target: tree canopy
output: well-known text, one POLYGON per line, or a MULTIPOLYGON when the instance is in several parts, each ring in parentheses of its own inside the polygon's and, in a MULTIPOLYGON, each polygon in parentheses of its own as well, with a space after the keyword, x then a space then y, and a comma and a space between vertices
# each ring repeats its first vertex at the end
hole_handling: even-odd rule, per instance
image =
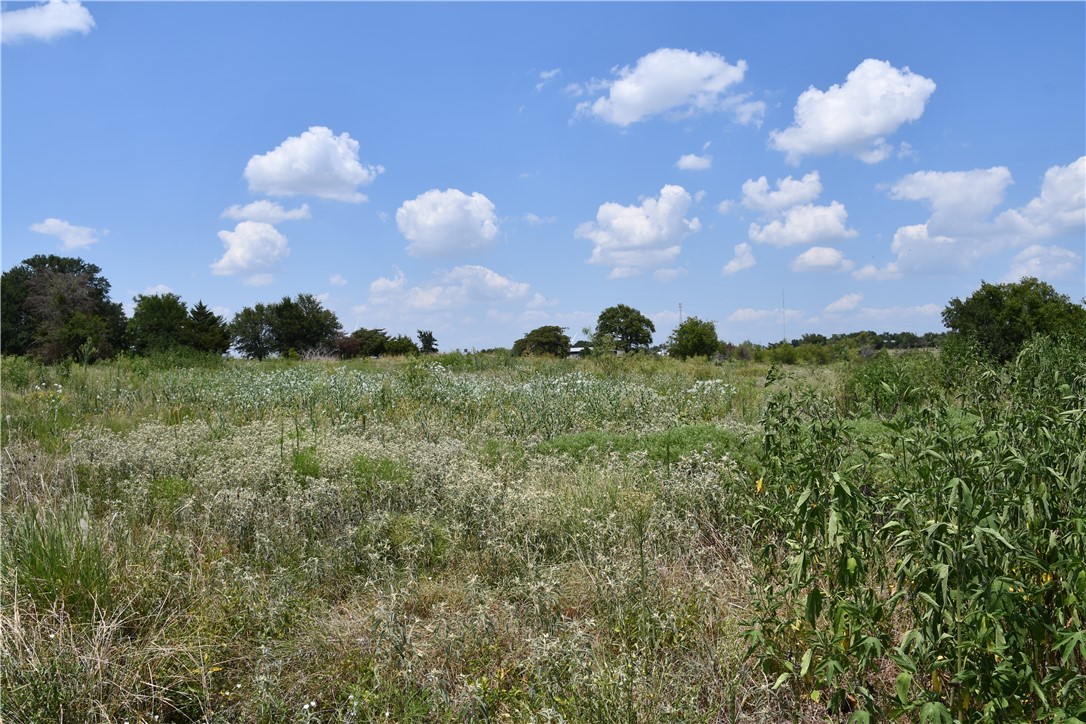
POLYGON ((229 328, 223 318, 211 311, 201 300, 190 311, 183 325, 183 338, 184 344, 199 351, 219 354, 223 354, 229 350, 231 340, 229 328))
POLYGON ((417 330, 417 337, 419 341, 421 354, 435 354, 438 352, 437 341, 432 331, 428 330, 417 330))
POLYGON ((982 282, 981 287, 964 301, 957 298, 952 299, 941 314, 945 326, 964 339, 975 344, 993 359, 1004 362, 1014 358, 1030 338, 1039 334, 1054 336, 1073 335, 1082 345, 1086 331, 1086 309, 1056 291, 1052 286, 1033 277, 1028 277, 1014 283, 994 284, 982 282))
POLYGON ((2 327, 0 331, 0 343, 4 354, 32 354, 47 362, 76 357, 89 358, 105 358, 124 347, 125 317, 121 304, 112 302, 109 297, 110 284, 98 266, 76 258, 37 254, 4 273, 0 280, 2 327))
POLYGON ((512 354, 516 356, 529 355, 548 355, 558 357, 566 357, 570 354, 571 340, 562 327, 550 325, 537 327, 515 342, 512 348, 512 354))
POLYGON ((711 357, 719 350, 719 343, 714 321, 704 321, 692 316, 683 321, 679 326, 675 328, 668 340, 668 355, 682 359, 697 356, 711 357))
POLYGON ((176 293, 167 293, 154 295, 137 295, 134 299, 135 307, 127 325, 128 340, 134 351, 140 354, 164 350, 184 345, 184 329, 188 316, 187 306, 176 293))
POLYGON ((655 331, 654 323, 639 311, 627 305, 621 304, 609 307, 601 312, 597 321, 596 336, 610 338, 617 349, 626 352, 636 348, 647 347, 652 344, 652 335, 655 331))

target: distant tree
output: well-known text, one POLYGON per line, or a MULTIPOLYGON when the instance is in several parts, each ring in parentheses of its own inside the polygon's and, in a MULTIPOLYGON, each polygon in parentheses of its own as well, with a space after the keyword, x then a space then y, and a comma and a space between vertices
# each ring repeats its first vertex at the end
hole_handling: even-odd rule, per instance
POLYGON ((0 277, 2 328, 0 332, 0 345, 4 354, 32 354, 48 362, 79 356, 99 358, 108 357, 124 346, 125 316, 120 304, 112 302, 109 297, 110 284, 101 274, 100 268, 81 259, 51 255, 38 255, 27 259, 0 277))
POLYGON ((710 321, 703 321, 696 317, 689 317, 680 324, 672 333, 668 341, 668 355, 682 359, 697 356, 710 357, 718 351, 719 343, 714 323, 710 321))
POLYGON ((351 337, 357 340, 359 344, 358 355, 369 357, 378 357, 386 353, 386 346, 389 341, 389 336, 384 329, 372 329, 360 328, 351 334, 351 337))
POLYGON ((278 303, 268 307, 268 323, 270 328, 273 348, 280 356, 286 356, 292 351, 297 354, 324 348, 333 349, 336 340, 342 329, 337 317, 332 311, 325 309, 319 300, 311 294, 299 294, 293 300, 287 295, 278 303))
POLYGON ((420 345, 421 354, 436 354, 438 351, 437 342, 432 331, 426 330, 417 330, 417 335, 420 345))
POLYGON ((210 310, 201 300, 190 311, 183 326, 183 339, 185 344, 194 349, 205 352, 220 354, 226 353, 231 345, 231 338, 229 326, 224 319, 210 310))
POLYGON ((1029 339, 1035 335, 1070 335, 1083 345, 1086 328, 1086 308, 1072 302, 1068 296, 1060 294, 1048 284, 1031 276, 1014 283, 1002 284, 982 283, 980 288, 964 301, 957 298, 952 299, 942 313, 944 325, 962 338, 977 345, 993 359, 1003 362, 1013 359, 1029 339))
POLYGON ((268 308, 263 304, 258 303, 253 307, 246 307, 236 314, 230 325, 230 332, 233 346, 246 358, 262 360, 271 355, 274 350, 270 321, 270 314, 268 308))
POLYGON ((622 351, 627 352, 639 347, 649 347, 652 343, 652 335, 655 331, 654 323, 639 311, 627 305, 621 304, 608 308, 602 311, 597 321, 596 332, 597 341, 603 338, 612 340, 616 348, 622 351))
POLYGON ((134 299, 135 307, 127 325, 128 339, 134 351, 141 355, 185 345, 184 329, 188 314, 187 306, 176 293, 166 293, 153 295, 137 295, 134 299))
POLYGON ((542 326, 531 331, 514 343, 512 350, 513 356, 534 355, 548 355, 558 357, 565 357, 569 356, 572 341, 561 326, 542 326))
POLYGON ((389 339, 385 344, 384 353, 391 356, 396 356, 415 355, 419 353, 419 348, 414 341, 405 335, 399 335, 389 339))
POLYGON ((334 347, 337 355, 342 359, 352 359, 357 357, 361 348, 359 340, 350 335, 340 335, 336 340, 334 347))

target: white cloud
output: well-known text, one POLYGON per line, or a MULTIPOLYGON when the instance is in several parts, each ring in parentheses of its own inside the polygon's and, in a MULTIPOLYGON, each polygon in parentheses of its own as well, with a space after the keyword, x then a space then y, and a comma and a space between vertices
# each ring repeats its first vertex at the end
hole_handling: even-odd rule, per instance
POLYGON ((1003 201, 1005 189, 1013 182, 1010 171, 1004 166, 960 172, 945 172, 923 171, 907 175, 897 182, 890 190, 890 198, 898 200, 925 200, 931 203, 932 214, 928 222, 928 232, 935 234, 948 234, 966 231, 979 222, 986 220, 994 209, 1003 201))
POLYGON ((851 293, 845 295, 824 307, 824 312, 832 314, 850 311, 856 308, 863 299, 863 294, 851 293))
POLYGON ((734 202, 731 200, 723 200, 716 206, 718 213, 722 214, 726 214, 730 212, 734 206, 734 202))
MULTIPOLYGON (((237 224, 234 231, 219 231, 218 235, 226 249, 223 257, 210 265, 214 275, 230 275, 247 272, 265 271, 290 253, 287 240, 274 226, 263 222, 244 221, 237 224)), ((250 277, 246 283, 253 285, 267 284, 270 280, 266 274, 250 277)))
POLYGON ((679 185, 666 185, 661 190, 658 198, 645 198, 638 205, 624 206, 610 201, 599 206, 595 222, 583 222, 575 231, 575 237, 588 239, 594 243, 593 253, 587 262, 612 266, 611 278, 619 278, 636 274, 640 269, 663 267, 680 255, 682 239, 700 229, 700 220, 683 218, 693 202, 690 194, 679 185))
POLYGON ((778 246, 786 246, 857 237, 858 231, 846 227, 847 211, 841 203, 834 201, 828 206, 815 206, 810 204, 795 206, 787 210, 783 221, 776 219, 762 226, 752 222, 748 231, 751 240, 778 246))
POLYGON ((679 170, 707 170, 711 168, 712 162, 712 156, 708 155, 700 156, 696 154, 685 154, 679 158, 675 165, 679 170))
POLYGON ((882 322, 894 321, 907 322, 918 317, 932 317, 941 314, 943 306, 935 303, 929 303, 920 305, 879 308, 864 307, 859 310, 856 315, 858 319, 867 319, 882 322))
POLYGON ((880 268, 876 265, 872 264, 868 264, 852 273, 853 278, 864 281, 875 280, 883 281, 901 278, 902 274, 895 263, 890 263, 880 268))
MULTIPOLYGON (((661 114, 685 116, 700 112, 710 112, 727 108, 730 99, 725 95, 728 88, 742 81, 747 67, 745 60, 731 66, 721 55, 710 52, 697 53, 681 49, 661 48, 640 58, 632 69, 628 66, 615 69, 616 81, 567 86, 567 92, 576 95, 590 94, 606 89, 607 93, 593 101, 584 101, 577 105, 576 115, 592 116, 609 123, 624 127, 648 117, 661 114)), ((764 104, 743 99, 729 103, 739 122, 749 123, 762 117, 764 104)))
POLYGON ((548 298, 538 292, 533 295, 532 299, 525 305, 531 308, 536 309, 544 307, 553 307, 558 305, 558 300, 548 298))
POLYGON ((996 224, 1005 230, 1032 238, 1043 238, 1077 230, 1086 226, 1086 155, 1065 166, 1053 166, 1046 171, 1039 196, 1030 201, 1025 207, 1005 212, 998 217, 996 224))
POLYGON ((329 278, 328 283, 333 286, 346 286, 348 282, 347 283, 347 279, 340 274, 336 273, 329 278))
POLYGON ((305 195, 354 203, 364 201, 368 198, 357 190, 357 186, 371 183, 385 168, 377 165, 363 165, 359 159, 359 143, 345 132, 336 137, 328 127, 313 126, 299 136, 289 137, 273 150, 265 154, 253 156, 247 163, 244 173, 251 191, 277 196, 305 195))
POLYGON ((53 236, 61 240, 63 249, 68 250, 84 248, 99 241, 96 235, 98 230, 88 227, 76 226, 58 218, 48 218, 43 221, 30 226, 30 230, 41 234, 53 236))
POLYGON ((457 257, 490 249, 498 239, 499 229, 494 204, 483 194, 476 192, 469 196, 456 189, 440 190, 432 189, 411 200, 405 201, 397 211, 396 220, 400 232, 411 242, 406 249, 410 255, 425 257, 457 257))
POLYGON ((524 221, 525 221, 531 225, 539 225, 553 223, 557 220, 557 217, 552 216, 546 217, 540 217, 539 215, 529 212, 522 217, 524 221))
POLYGON ((397 268, 394 278, 380 277, 372 282, 369 288, 369 292, 371 299, 380 300, 400 293, 404 289, 406 282, 405 276, 401 270, 397 268))
POLYGON ((5 11, 0 15, 0 36, 3 44, 16 43, 25 40, 34 40, 49 41, 66 34, 78 32, 87 35, 95 26, 95 22, 89 11, 79 2, 72 0, 50 0, 49 2, 15 10, 5 11))
POLYGON ((235 204, 222 212, 221 217, 239 220, 249 220, 275 224, 283 221, 309 219, 311 215, 309 204, 304 204, 299 208, 287 210, 278 204, 267 200, 259 200, 243 206, 235 204))
POLYGON ((153 286, 149 287, 144 290, 143 294, 147 296, 153 296, 173 293, 174 290, 166 284, 158 284, 153 286))
POLYGON ((776 190, 771 192, 765 175, 756 180, 750 179, 744 183, 742 189, 743 195, 742 204, 749 209, 770 213, 781 211, 787 208, 811 202, 818 198, 823 189, 818 171, 812 171, 799 180, 790 177, 776 180, 776 190))
MULTIPOLYGON (((443 272, 432 283, 408 288, 403 274, 398 269, 395 279, 379 278, 370 285, 370 304, 416 311, 435 311, 443 309, 464 307, 476 303, 492 303, 505 304, 526 298, 530 289, 530 284, 514 281, 485 267, 476 265, 463 265, 443 272)), ((536 303, 543 297, 535 296, 529 302, 536 303)), ((545 299, 540 303, 548 304, 545 299)))
POLYGON ((750 244, 746 243, 740 243, 734 247, 734 257, 724 267, 722 271, 723 275, 730 275, 746 269, 752 268, 756 263, 750 244))
POLYGON ((549 70, 545 70, 539 73, 539 81, 535 86, 536 91, 540 91, 550 81, 561 74, 561 69, 559 68, 549 70))
POLYGON ((785 152, 789 163, 797 163, 805 156, 836 152, 856 156, 866 163, 875 163, 885 159, 894 151, 884 138, 897 131, 902 124, 919 120, 936 85, 933 81, 910 71, 908 67, 900 71, 884 60, 866 59, 850 72, 844 84, 834 85, 825 92, 812 87, 799 96, 795 105, 793 125, 785 130, 772 130, 770 145, 777 150, 785 152))
POLYGON ((801 272, 808 271, 850 271, 854 265, 852 261, 845 258, 842 252, 834 248, 817 246, 809 249, 794 259, 790 266, 792 270, 801 272))
POLYGON ((248 276, 243 281, 243 283, 248 286, 252 286, 256 287, 270 285, 274 280, 273 275, 268 273, 261 273, 248 276))
POLYGON ((1043 280, 1060 278, 1076 272, 1081 275, 1084 269, 1082 257, 1068 249, 1056 246, 1031 245, 1014 256, 1011 270, 1004 279, 1005 282, 1016 282, 1025 277, 1035 277, 1043 280))

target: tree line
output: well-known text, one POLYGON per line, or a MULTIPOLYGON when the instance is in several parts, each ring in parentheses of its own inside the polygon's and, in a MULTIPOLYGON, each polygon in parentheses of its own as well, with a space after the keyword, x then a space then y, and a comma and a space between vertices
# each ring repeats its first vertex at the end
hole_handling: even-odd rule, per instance
MULTIPOLYGON (((190 308, 176 293, 136 295, 131 319, 109 295, 111 286, 98 266, 75 258, 39 254, 4 272, 0 281, 0 350, 4 354, 34 356, 48 363, 69 359, 85 362, 108 358, 124 350, 143 355, 182 349, 222 356, 232 348, 243 357, 256 360, 310 356, 352 358, 438 353, 437 339, 430 330, 417 330, 417 341, 403 334, 389 334, 384 328, 360 328, 347 335, 334 312, 325 308, 317 296, 305 294, 243 308, 228 322, 199 301, 190 308)), ((638 310, 622 303, 602 310, 594 328, 583 328, 581 338, 574 342, 562 326, 548 325, 533 329, 512 344, 512 355, 607 355, 643 352, 663 353, 682 359, 698 357, 792 363, 826 363, 854 353, 939 346, 948 338, 963 340, 994 360, 1007 361, 1034 335, 1064 336, 1086 346, 1086 308, 1033 277, 1006 284, 985 283, 967 299, 951 299, 941 317, 949 332, 922 334, 863 331, 836 335, 806 334, 797 339, 764 346, 745 341, 737 345, 720 339, 714 322, 693 316, 682 321, 663 344, 653 346, 654 322, 638 310)))

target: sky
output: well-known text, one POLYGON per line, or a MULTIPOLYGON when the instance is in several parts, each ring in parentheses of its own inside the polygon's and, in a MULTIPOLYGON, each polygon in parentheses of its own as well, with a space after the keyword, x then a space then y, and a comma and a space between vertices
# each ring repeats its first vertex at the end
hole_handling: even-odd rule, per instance
POLYGON ((941 309, 981 286, 1035 275, 1078 302, 1086 296, 1086 3, 492 3, 80 2, 3 3, 0 120, 2 268, 39 253, 75 256, 98 265, 129 312, 137 295, 173 292, 191 305, 200 300, 229 319, 244 307, 308 292, 336 312, 347 333, 364 326, 409 336, 431 329, 442 351, 507 347, 536 326, 561 325, 576 340, 609 305, 630 304, 653 320, 661 344, 683 317, 714 321, 721 339, 764 344, 809 333, 942 331, 941 309))

